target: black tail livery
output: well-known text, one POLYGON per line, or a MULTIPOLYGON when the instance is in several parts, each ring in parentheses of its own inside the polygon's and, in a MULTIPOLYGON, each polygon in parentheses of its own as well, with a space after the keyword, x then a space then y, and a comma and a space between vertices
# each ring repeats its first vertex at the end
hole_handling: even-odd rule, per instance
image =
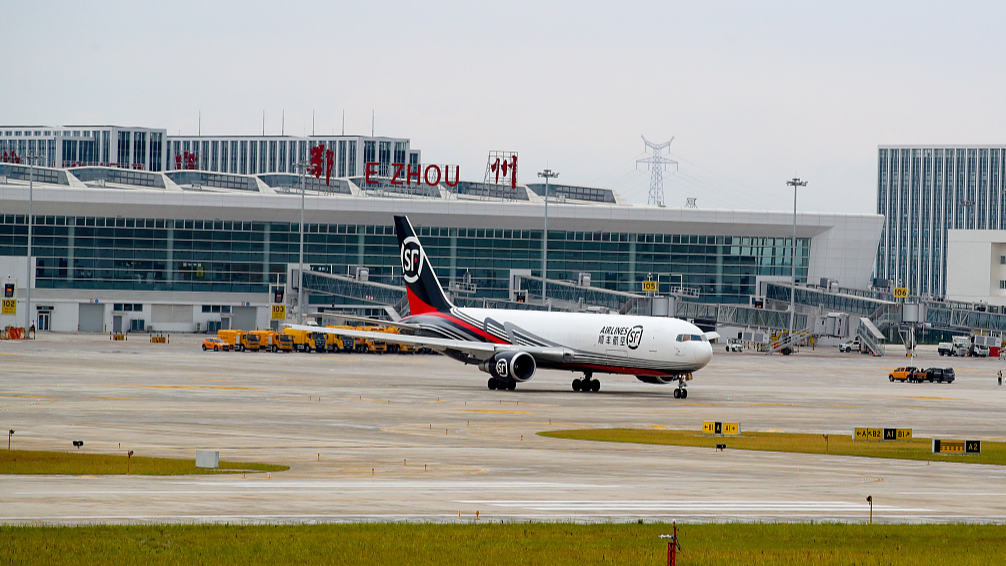
POLYGON ((449 312, 453 306, 445 295, 439 283, 426 254, 407 216, 394 216, 396 232, 400 247, 400 257, 409 301, 410 315, 418 315, 433 312, 449 312))

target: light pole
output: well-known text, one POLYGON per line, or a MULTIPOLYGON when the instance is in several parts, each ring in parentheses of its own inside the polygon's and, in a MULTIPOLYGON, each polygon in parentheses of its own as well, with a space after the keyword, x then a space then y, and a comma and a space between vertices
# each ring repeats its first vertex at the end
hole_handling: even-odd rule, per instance
POLYGON ((301 202, 299 232, 299 258, 298 287, 298 301, 297 305, 298 315, 298 325, 303 325, 303 280, 304 258, 304 227, 305 205, 305 186, 307 162, 303 159, 294 165, 300 169, 301 175, 301 202))
POLYGON ((538 177, 545 177, 545 206, 544 223, 543 246, 542 275, 542 298, 543 304, 547 304, 547 293, 546 289, 547 281, 547 250, 548 228, 547 224, 548 214, 548 204, 549 178, 558 178, 559 174, 547 168, 543 171, 537 173, 538 177))
POLYGON ((792 241, 791 266, 791 280, 790 316, 788 337, 791 350, 793 345, 793 330, 795 315, 795 300, 796 280, 795 276, 796 256, 796 230, 797 208, 797 188, 806 186, 807 182, 795 177, 785 183, 789 186, 793 186, 794 192, 793 236, 792 241))
POLYGON ((24 327, 26 338, 30 327, 31 315, 30 309, 31 305, 32 271, 33 271, 32 260, 33 215, 33 163, 40 155, 31 151, 26 157, 28 161, 29 173, 29 195, 27 225, 27 277, 26 288, 25 323, 24 327))

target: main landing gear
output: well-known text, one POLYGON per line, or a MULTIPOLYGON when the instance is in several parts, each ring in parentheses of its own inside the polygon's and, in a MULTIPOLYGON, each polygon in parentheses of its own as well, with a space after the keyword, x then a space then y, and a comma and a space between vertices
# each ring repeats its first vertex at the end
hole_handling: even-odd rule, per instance
POLYGON ((584 377, 581 379, 574 379, 572 382, 572 389, 576 392, 597 392, 600 388, 600 383, 597 379, 592 379, 592 374, 586 371, 584 377))
POLYGON ((516 389, 516 381, 512 380, 505 381, 493 377, 488 380, 488 388, 491 390, 508 390, 512 391, 516 389))
POLYGON ((679 399, 686 399, 688 392, 685 386, 685 379, 682 377, 678 377, 678 386, 674 392, 674 398, 679 399))

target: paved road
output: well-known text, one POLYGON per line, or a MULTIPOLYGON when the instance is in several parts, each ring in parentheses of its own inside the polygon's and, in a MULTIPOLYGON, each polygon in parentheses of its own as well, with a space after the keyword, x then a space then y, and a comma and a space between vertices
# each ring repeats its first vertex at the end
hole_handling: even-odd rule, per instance
MULTIPOLYGON (((863 521, 868 517, 867 494, 875 497, 874 519, 881 522, 1003 521, 1006 516, 1006 468, 975 465, 566 441, 535 436, 538 431, 582 427, 699 428, 703 420, 741 421, 744 430, 851 434, 853 426, 910 426, 916 435, 1003 440, 1006 387, 995 386, 995 372, 1006 365, 998 360, 953 360, 959 381, 951 385, 888 383, 886 374, 905 357, 873 358, 826 349, 787 357, 717 352, 712 364, 696 374, 687 400, 674 400, 671 388, 644 384, 627 377, 600 376, 603 390, 595 394, 572 393, 569 373, 543 372, 514 392, 488 391, 484 374, 441 357, 201 352, 196 336, 173 336, 169 345, 151 345, 137 336, 123 344, 100 336, 43 334, 34 342, 0 342, 0 429, 13 428, 16 448, 72 450, 71 440, 83 440, 89 452, 135 451, 139 455, 193 458, 195 448, 220 449, 222 459, 282 463, 293 467, 284 473, 177 477, 0 476, 0 523, 282 522, 401 520, 456 521, 517 520, 863 521)), ((952 365, 929 348, 920 356, 919 365, 952 365)))

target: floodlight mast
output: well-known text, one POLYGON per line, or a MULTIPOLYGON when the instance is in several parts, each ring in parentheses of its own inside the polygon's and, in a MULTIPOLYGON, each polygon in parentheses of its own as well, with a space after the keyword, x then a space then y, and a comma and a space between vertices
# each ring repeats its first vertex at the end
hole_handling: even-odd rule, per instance
POLYGON ((558 178, 559 173, 547 168, 543 171, 537 173, 538 176, 545 178, 545 199, 544 222, 543 247, 542 272, 542 300, 543 304, 547 304, 547 294, 546 290, 547 274, 548 225, 547 227, 548 211, 549 178, 558 178))
POLYGON ((792 351, 793 341, 793 332, 795 313, 795 300, 796 280, 795 276, 796 256, 796 231, 797 209, 797 188, 806 186, 807 182, 798 178, 794 178, 786 182, 787 186, 793 186, 794 194, 793 231, 791 261, 791 273, 790 314, 788 340, 792 351))
POLYGON ((646 140, 645 136, 641 136, 647 148, 651 149, 651 155, 644 159, 637 160, 637 164, 644 163, 649 165, 651 172, 651 176, 648 205, 664 206, 663 179, 663 172, 665 165, 674 165, 677 171, 678 162, 663 156, 663 151, 668 148, 675 138, 673 137, 665 143, 657 144, 646 140))

